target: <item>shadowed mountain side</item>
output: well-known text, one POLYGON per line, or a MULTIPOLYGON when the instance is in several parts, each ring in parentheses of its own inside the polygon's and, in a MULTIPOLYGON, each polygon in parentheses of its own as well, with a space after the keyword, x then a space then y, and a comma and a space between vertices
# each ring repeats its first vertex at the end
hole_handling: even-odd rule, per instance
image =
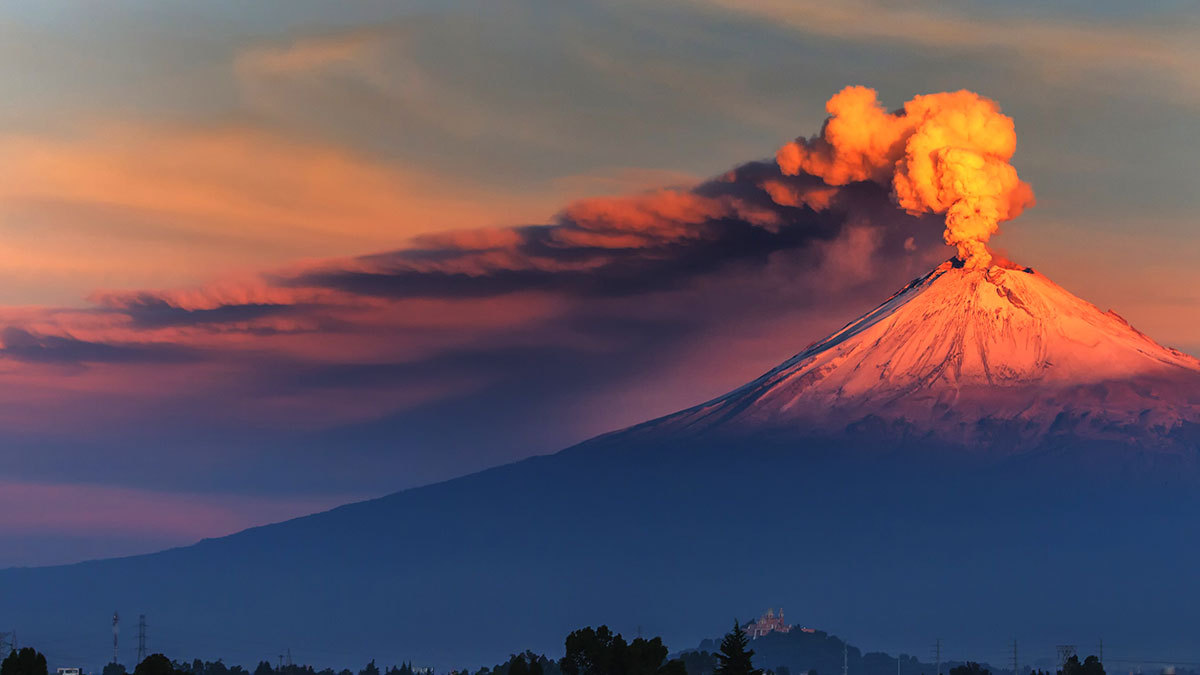
POLYGON ((787 604, 793 618, 847 635, 857 644, 924 644, 931 630, 965 648, 985 648, 1016 630, 1050 643, 1067 630, 1087 635, 1121 633, 1125 643, 1176 654, 1191 653, 1200 584, 1189 563, 1200 550, 1197 499, 1152 470, 1135 482, 1107 469, 1090 478, 1071 447, 1018 465, 962 455, 948 462, 949 447, 807 439, 637 443, 613 434, 564 452, 159 554, 60 567, 0 571, 0 620, 55 657, 86 624, 102 626, 115 607, 152 616, 158 645, 176 645, 180 653, 251 664, 279 645, 303 645, 316 665, 408 659, 443 666, 490 662, 526 647, 557 655, 564 635, 576 626, 605 623, 630 634, 639 625, 680 647, 719 632, 728 618, 774 602, 787 604))

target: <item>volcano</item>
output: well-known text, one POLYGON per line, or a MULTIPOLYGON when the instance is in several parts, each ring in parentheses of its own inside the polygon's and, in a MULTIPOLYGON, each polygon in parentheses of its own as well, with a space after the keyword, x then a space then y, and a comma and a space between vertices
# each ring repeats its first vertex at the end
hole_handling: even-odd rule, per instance
POLYGON ((743 387, 704 404, 646 425, 654 433, 752 433, 833 432, 881 424, 889 435, 924 436, 984 449, 1028 450, 1054 437, 1117 442, 1184 451, 1195 447, 1184 440, 1200 419, 1200 360, 1152 341, 1113 311, 1103 312, 1030 268, 1008 267, 966 268, 953 259, 904 287, 882 304, 743 387))
POLYGON ((1191 629, 1200 619, 1200 581, 1191 563, 1200 552, 1200 499, 1196 469, 1200 446, 1200 361, 1154 342, 1113 313, 1100 311, 1027 267, 966 267, 952 260, 903 288, 881 305, 737 390, 684 411, 590 440, 561 452, 159 554, 0 573, 0 621, 59 660, 103 665, 106 620, 113 610, 147 614, 155 627, 154 650, 248 665, 290 646, 299 659, 320 666, 410 660, 446 668, 493 663, 527 647, 557 656, 568 630, 604 623, 632 635, 639 627, 678 646, 723 632, 730 618, 782 602, 793 616, 867 646, 919 653, 937 636, 964 655, 989 654, 1014 636, 1026 644, 1086 643, 1097 636, 1146 658, 1199 659, 1191 629))

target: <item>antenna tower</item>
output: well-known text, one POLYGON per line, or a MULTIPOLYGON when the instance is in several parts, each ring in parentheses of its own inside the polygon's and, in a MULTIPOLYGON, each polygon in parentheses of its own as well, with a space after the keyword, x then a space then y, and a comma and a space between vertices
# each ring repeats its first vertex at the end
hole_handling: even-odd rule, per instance
POLYGON ((137 664, 141 664, 146 659, 146 619, 144 614, 139 615, 138 636, 138 641, 137 664))
POLYGON ((112 620, 113 644, 113 654, 112 663, 118 663, 118 646, 119 624, 119 613, 114 612, 112 620))

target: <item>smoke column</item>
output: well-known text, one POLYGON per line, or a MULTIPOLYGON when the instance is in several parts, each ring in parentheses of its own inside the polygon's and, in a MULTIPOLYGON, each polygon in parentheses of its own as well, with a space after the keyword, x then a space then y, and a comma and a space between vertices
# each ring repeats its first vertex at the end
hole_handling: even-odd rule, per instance
POLYGON ((1016 170, 1009 162, 1017 146, 1013 120, 1002 113, 995 102, 967 90, 918 96, 905 103, 903 109, 890 113, 881 106, 873 89, 851 85, 827 101, 828 117, 820 134, 808 139, 800 138, 781 147, 775 158, 783 174, 811 173, 833 187, 867 179, 891 187, 896 202, 909 214, 945 214, 945 242, 958 248, 958 256, 968 266, 988 266, 992 260, 985 244, 1003 221, 1013 219, 1035 202, 1032 187, 1018 178, 1016 170))

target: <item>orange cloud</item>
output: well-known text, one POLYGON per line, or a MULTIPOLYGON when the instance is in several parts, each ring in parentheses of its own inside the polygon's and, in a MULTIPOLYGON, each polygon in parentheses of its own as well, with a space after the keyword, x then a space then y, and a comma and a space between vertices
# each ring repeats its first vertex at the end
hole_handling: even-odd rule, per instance
POLYGON ((662 241, 702 238, 707 234, 702 224, 719 218, 735 218, 758 226, 769 227, 778 224, 778 216, 772 211, 726 195, 711 197, 684 190, 661 190, 628 197, 601 197, 576 201, 563 211, 561 217, 581 229, 563 229, 555 232, 555 239, 565 244, 606 248, 634 248, 662 241))
POLYGON ((776 179, 767 179, 761 185, 762 189, 767 192, 775 203, 783 206, 800 207, 805 206, 817 211, 827 210, 832 204, 834 198, 838 193, 838 188, 834 186, 801 186, 776 179))
POLYGON ((390 165, 331 146, 291 141, 253 129, 230 127, 210 129, 153 127, 140 129, 108 128, 75 139, 0 135, 0 219, 36 227, 14 228, 0 245, 0 261, 10 279, 45 285, 49 276, 77 286, 155 286, 188 284, 298 258, 351 254, 393 247, 416 234, 540 219, 553 210, 555 195, 538 198, 516 197, 415 168, 390 165))

